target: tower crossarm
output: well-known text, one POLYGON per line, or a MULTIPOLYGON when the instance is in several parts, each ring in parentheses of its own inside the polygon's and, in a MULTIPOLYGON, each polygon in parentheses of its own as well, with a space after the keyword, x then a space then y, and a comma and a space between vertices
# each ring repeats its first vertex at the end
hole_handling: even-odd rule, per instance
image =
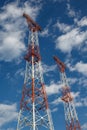
POLYGON ((58 57, 55 56, 53 57, 57 64, 61 72, 64 72, 65 70, 65 64, 61 61, 60 60, 58 57))
POLYGON ((23 17, 25 17, 27 21, 28 25, 31 31, 32 30, 33 32, 37 31, 41 31, 41 27, 34 21, 32 19, 28 14, 24 13, 23 12, 23 17))

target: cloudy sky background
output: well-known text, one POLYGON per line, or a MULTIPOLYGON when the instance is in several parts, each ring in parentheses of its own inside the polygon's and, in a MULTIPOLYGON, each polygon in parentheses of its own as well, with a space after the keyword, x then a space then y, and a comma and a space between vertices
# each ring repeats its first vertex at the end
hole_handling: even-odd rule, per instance
POLYGON ((17 118, 20 106, 19 107, 21 96, 21 92, 24 80, 25 65, 24 56, 26 52, 28 41, 28 31, 27 24, 25 20, 22 16, 23 12, 27 13, 42 27, 42 31, 39 35, 40 53, 41 53, 43 70, 44 78, 45 81, 49 104, 52 114, 54 126, 55 130, 59 129, 61 130, 65 130, 65 123, 63 105, 61 101, 61 85, 59 72, 55 63, 52 57, 56 55, 65 63, 67 67, 66 71, 68 80, 71 88, 75 103, 78 116, 82 129, 83 130, 87 130, 87 51, 87 0, 82 1, 82 0, 42 0, 31 0, 27 1, 23 0, 19 1, 4 0, 0 0, 0 130, 15 130, 17 123, 17 118))

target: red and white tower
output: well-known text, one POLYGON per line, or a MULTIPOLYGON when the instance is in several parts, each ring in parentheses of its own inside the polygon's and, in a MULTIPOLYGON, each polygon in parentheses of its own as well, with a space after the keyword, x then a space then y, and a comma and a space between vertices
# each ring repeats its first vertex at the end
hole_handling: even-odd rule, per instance
POLYGON ((51 114, 48 105, 47 97, 44 83, 42 71, 41 64, 41 59, 39 50, 38 35, 38 31, 42 30, 41 29, 40 26, 31 19, 28 15, 24 13, 23 15, 26 19, 28 24, 29 30, 30 28, 29 39, 28 48, 27 53, 25 57, 26 63, 26 68, 25 75, 24 84, 22 92, 22 98, 20 104, 20 111, 18 117, 18 119, 17 130, 40 130, 38 129, 46 130, 44 129, 54 130, 53 123, 52 124, 51 114))
POLYGON ((77 115, 75 108, 74 101, 73 103, 73 98, 71 94, 69 85, 67 79, 65 72, 65 69, 66 67, 63 62, 60 61, 58 57, 55 56, 53 57, 57 64, 60 71, 61 81, 63 86, 62 89, 62 98, 61 98, 64 103, 64 108, 65 116, 66 126, 66 130, 81 130, 81 129, 77 115))

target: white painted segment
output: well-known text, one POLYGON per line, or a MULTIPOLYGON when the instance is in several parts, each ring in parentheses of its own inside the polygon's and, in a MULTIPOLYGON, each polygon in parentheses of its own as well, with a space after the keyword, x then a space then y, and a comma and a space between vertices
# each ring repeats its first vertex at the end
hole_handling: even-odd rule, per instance
POLYGON ((33 130, 35 130, 35 105, 33 101, 33 130))

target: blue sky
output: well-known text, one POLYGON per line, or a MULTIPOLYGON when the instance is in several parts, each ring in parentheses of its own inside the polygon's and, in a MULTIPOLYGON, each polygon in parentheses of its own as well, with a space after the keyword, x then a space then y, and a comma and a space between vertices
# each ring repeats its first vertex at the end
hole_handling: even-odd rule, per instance
POLYGON ((25 12, 29 14, 42 28, 42 32, 39 34, 40 54, 41 52, 44 79, 48 96, 49 106, 51 110, 53 119, 54 126, 55 130, 59 129, 60 130, 66 130, 65 123, 63 105, 60 99, 61 97, 61 84, 60 79, 59 72, 55 63, 52 57, 53 55, 57 55, 67 66, 66 72, 67 76, 72 92, 74 98, 74 102, 76 106, 76 109, 81 126, 83 130, 87 130, 87 54, 87 14, 87 0, 36 0, 38 1, 32 0, 27 1, 23 0, 19 1, 5 0, 0 0, 0 130, 15 130, 17 123, 17 118, 20 106, 21 92, 24 80, 25 65, 24 56, 26 54, 26 50, 28 42, 28 30, 26 20, 22 17, 22 13, 25 12), (16 4, 19 3, 19 5, 16 4))

